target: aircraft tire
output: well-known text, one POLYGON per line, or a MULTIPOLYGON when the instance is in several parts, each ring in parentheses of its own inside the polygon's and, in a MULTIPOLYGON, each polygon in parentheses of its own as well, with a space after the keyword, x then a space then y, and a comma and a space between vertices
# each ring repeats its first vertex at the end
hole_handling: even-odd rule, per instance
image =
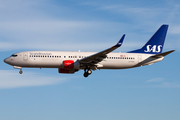
POLYGON ((89 76, 88 72, 85 72, 84 75, 84 77, 88 77, 89 76))
POLYGON ((24 71, 19 71, 20 74, 24 73, 22 72, 24 71))

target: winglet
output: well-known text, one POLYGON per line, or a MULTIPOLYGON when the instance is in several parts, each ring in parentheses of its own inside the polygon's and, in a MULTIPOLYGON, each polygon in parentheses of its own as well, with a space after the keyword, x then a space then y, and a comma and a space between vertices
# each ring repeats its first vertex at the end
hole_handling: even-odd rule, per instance
POLYGON ((120 47, 122 45, 125 35, 126 34, 124 34, 115 46, 116 47, 120 47))

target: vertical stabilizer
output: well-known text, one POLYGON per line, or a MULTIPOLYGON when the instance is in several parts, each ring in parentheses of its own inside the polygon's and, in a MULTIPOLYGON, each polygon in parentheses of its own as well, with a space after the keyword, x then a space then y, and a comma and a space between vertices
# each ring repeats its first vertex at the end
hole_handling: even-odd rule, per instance
POLYGON ((164 45, 164 43, 166 36, 168 28, 168 25, 162 25, 150 39, 141 49, 136 50, 128 52, 129 53, 140 53, 153 54, 157 54, 161 53, 164 45))

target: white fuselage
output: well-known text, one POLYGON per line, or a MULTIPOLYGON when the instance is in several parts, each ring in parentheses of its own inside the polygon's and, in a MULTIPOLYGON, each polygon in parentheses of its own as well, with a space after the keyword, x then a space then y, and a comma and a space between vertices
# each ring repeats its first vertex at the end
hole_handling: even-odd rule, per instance
POLYGON ((121 46, 124 40, 125 36, 125 34, 121 37, 119 41, 113 46, 102 51, 98 52, 72 52, 50 51, 28 51, 16 53, 5 59, 4 62, 8 64, 13 66, 15 68, 20 69, 19 73, 21 74, 23 73, 22 69, 23 67, 36 68, 58 68, 59 73, 73 74, 81 69, 84 69, 84 77, 88 77, 92 72, 92 70, 101 69, 123 69, 137 67, 146 65, 150 65, 156 62, 164 60, 164 56, 165 56, 175 51, 173 50, 162 53, 162 51, 167 31, 168 27, 168 25, 162 25, 150 39, 142 48, 131 51, 127 53, 111 53, 115 50, 121 46))
MULTIPOLYGON (((63 61, 68 60, 72 60, 75 62, 88 56, 95 54, 95 52, 70 52, 50 51, 28 51, 26 52, 20 52, 15 54, 18 56, 12 56, 3 60, 7 63, 13 66, 22 67, 42 68, 62 68, 63 66, 63 61)), ((121 53, 109 53, 106 58, 97 64, 96 63, 97 69, 121 69, 137 67, 139 66, 146 65, 163 60, 163 58, 156 59, 152 60, 152 57, 149 63, 148 60, 148 58, 154 54, 150 54, 130 53, 123 53, 119 52, 121 53), (146 61, 143 65, 142 61, 146 61)), ((84 68, 80 66, 78 69, 84 69, 84 68)))

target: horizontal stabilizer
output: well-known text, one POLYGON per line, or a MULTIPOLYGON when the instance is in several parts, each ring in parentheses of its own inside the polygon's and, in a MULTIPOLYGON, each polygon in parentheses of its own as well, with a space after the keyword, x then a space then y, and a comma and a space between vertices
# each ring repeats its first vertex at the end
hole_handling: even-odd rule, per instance
POLYGON ((133 67, 143 66, 146 65, 150 65, 156 62, 163 60, 165 56, 175 51, 176 50, 173 50, 169 51, 162 53, 154 55, 153 55, 142 61, 133 67))
POLYGON ((170 51, 158 54, 151 56, 152 57, 159 57, 157 58, 162 57, 163 57, 175 51, 176 50, 172 50, 170 51))

